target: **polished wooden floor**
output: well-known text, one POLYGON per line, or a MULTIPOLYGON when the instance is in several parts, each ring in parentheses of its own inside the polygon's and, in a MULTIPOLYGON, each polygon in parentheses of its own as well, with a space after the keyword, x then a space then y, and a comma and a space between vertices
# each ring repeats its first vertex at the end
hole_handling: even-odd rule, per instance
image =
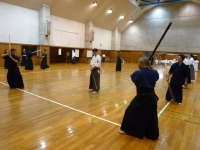
POLYGON ((168 104, 165 99, 165 95, 167 88, 167 84, 165 76, 170 66, 159 65, 154 67, 160 73, 160 79, 157 83, 156 92, 159 97, 158 108, 159 118, 160 140, 154 141, 145 138, 141 140, 132 136, 117 134, 126 108, 135 95, 135 87, 130 78, 130 74, 137 69, 137 64, 123 64, 121 72, 115 72, 115 63, 104 63, 101 67, 101 88, 99 93, 94 94, 88 89, 90 70, 89 64, 51 64, 50 69, 40 71, 39 66, 35 66, 34 71, 25 71, 24 68, 20 67, 25 86, 25 90, 13 89, 8 89, 6 77, 7 70, 0 68, 0 150, 38 150, 42 149, 51 150, 200 150, 200 85, 198 72, 196 73, 197 79, 190 85, 188 89, 184 89, 184 96, 182 106, 172 102, 168 104))

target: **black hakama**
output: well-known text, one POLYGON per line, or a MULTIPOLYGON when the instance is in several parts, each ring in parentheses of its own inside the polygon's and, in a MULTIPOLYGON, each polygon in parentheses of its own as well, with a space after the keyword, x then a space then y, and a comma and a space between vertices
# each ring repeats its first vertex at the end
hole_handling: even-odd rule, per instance
MULTIPOLYGON (((10 88, 20 88, 20 89, 24 88, 24 84, 23 81, 22 76, 17 65, 17 63, 15 63, 12 59, 11 60, 9 56, 8 56, 3 57, 7 60, 8 60, 9 65, 8 67, 7 80, 10 88)), ((19 57, 13 55, 12 57, 17 60, 20 61, 19 57)))
POLYGON ((195 80, 195 75, 194 66, 192 65, 190 65, 190 74, 191 80, 195 80))
MULTIPOLYGON (((191 82, 190 68, 190 66, 188 65, 186 65, 186 73, 187 83, 190 84, 191 82)), ((184 86, 184 82, 183 80, 183 84, 184 86)))
POLYGON ((40 68, 44 70, 45 69, 50 67, 47 65, 47 54, 43 54, 45 53, 42 54, 43 58, 41 62, 40 68))
POLYGON ((131 76, 132 81, 135 83, 137 90, 137 94, 133 99, 127 108, 125 112, 121 126, 121 130, 123 130, 126 134, 134 136, 141 139, 144 137, 154 140, 158 139, 159 135, 158 121, 157 110, 157 104, 158 98, 154 91, 154 89, 156 82, 159 78, 159 76, 158 72, 152 69, 147 68, 143 68, 143 69, 134 72, 131 76))
POLYGON ((98 68, 96 68, 92 70, 90 76, 90 80, 89 89, 94 89, 92 90, 98 92, 100 88, 100 69, 98 68))
POLYGON ((116 65, 116 71, 121 71, 121 64, 122 66, 121 56, 122 55, 118 54, 118 57, 116 65))
POLYGON ((105 57, 102 57, 102 58, 101 62, 105 62, 105 57))
POLYGON ((8 66, 8 60, 5 59, 4 62, 4 68, 7 69, 8 69, 9 64, 8 66))
POLYGON ((26 54, 25 52, 22 52, 22 59, 21 64, 21 66, 25 66, 26 65, 26 61, 27 57, 25 56, 23 56, 23 55, 27 55, 26 54))
POLYGON ((27 57, 25 65, 25 70, 31 70, 31 72, 34 68, 33 65, 32 56, 33 56, 32 52, 28 52, 26 53, 27 57))
POLYGON ((76 64, 76 57, 73 57, 72 60, 72 64, 76 64))
MULTIPOLYGON (((8 61, 7 58, 6 60, 4 56, 4 68, 7 69, 8 69, 8 61)), ((5 51, 4 54, 7 54, 5 51)))
MULTIPOLYGON (((172 75, 170 82, 170 86, 173 94, 175 98, 177 103, 182 103, 183 92, 182 91, 182 86, 184 82, 187 77, 187 67, 183 62, 180 66, 178 62, 176 63, 174 63, 171 67, 169 71, 170 75, 171 73, 172 75)), ((166 94, 166 100, 169 101, 173 99, 169 89, 169 87, 166 94)))
MULTIPOLYGON (((182 97, 183 93, 182 90, 182 86, 184 82, 184 80, 182 79, 171 79, 170 84, 169 84, 172 91, 172 95, 173 94, 175 98, 177 103, 182 103, 182 99, 183 95, 182 97)), ((170 92, 169 87, 166 94, 166 99, 167 101, 171 101, 173 98, 173 97, 170 92)))
POLYGON ((147 138, 154 140, 158 139, 159 135, 158 121, 157 112, 157 104, 158 98, 154 92, 154 89, 142 89, 141 87, 140 91, 137 91, 137 96, 134 97, 130 104, 127 108, 125 112, 121 127, 121 131, 122 130, 129 135, 131 135, 137 137, 141 139, 145 136, 147 138))

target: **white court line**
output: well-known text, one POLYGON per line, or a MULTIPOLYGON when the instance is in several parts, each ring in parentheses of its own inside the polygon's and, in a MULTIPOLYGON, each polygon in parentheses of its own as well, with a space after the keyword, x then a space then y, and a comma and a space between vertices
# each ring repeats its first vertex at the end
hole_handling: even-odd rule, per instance
POLYGON ((170 100, 158 114, 158 117, 161 115, 171 102, 170 100))
MULTIPOLYGON (((61 71, 61 72, 70 70, 72 69, 65 69, 57 70, 53 70, 48 68, 44 70, 40 69, 41 70, 36 69, 36 71, 32 71, 28 70, 27 72, 25 71, 21 72, 21 74, 25 74, 36 73, 41 73, 45 72, 46 73, 56 71, 61 71)), ((89 69, 87 68, 80 68, 83 69, 89 69)))
MULTIPOLYGON (((120 124, 110 121, 106 119, 101 118, 97 116, 90 114, 74 108, 60 103, 54 101, 40 96, 29 92, 21 89, 16 88, 19 90, 29 94, 45 100, 61 106, 65 107, 70 109, 81 113, 92 117, 96 118, 100 120, 102 120, 106 122, 108 122, 115 125, 120 126, 122 126, 120 124)), ((9 85, 1 82, 0 83, 7 86, 9 85)))
MULTIPOLYGON (((29 92, 21 89, 16 88, 19 90, 29 94, 45 100, 53 103, 67 108, 81 113, 92 117, 96 118, 100 120, 102 120, 109 123, 119 126, 121 126, 120 124, 110 121, 106 119, 104 119, 100 117, 90 114, 80 110, 74 108, 60 103, 54 101, 43 97, 29 92)), ((168 102, 160 112, 159 111, 158 118, 168 106, 171 102, 172 101, 168 102)), ((7 86, 9 85, 2 82, 0 82, 2 84, 7 86)))

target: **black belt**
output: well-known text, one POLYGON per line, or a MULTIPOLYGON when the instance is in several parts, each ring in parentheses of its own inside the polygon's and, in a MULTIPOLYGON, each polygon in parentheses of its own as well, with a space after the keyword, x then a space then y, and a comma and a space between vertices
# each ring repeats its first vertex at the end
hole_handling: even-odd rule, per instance
POLYGON ((96 67, 92 70, 100 70, 100 68, 96 68, 96 67))
POLYGON ((137 94, 151 93, 155 93, 154 88, 145 88, 137 87, 137 94))

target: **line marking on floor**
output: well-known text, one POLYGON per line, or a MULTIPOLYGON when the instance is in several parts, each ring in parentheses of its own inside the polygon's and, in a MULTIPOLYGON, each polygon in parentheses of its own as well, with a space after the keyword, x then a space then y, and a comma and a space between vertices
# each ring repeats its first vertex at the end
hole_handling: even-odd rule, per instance
MULTIPOLYGON (((60 103, 54 101, 44 97, 40 96, 24 90, 16 88, 18 89, 18 90, 29 94, 42 99, 58 105, 62 106, 75 111, 89 116, 96 118, 100 120, 102 120, 109 123, 119 126, 121 126, 120 124, 110 121, 106 119, 104 119, 100 117, 90 114, 80 110, 74 108, 60 103)), ((171 101, 167 103, 162 110, 158 113, 158 117, 163 113, 166 108, 167 108, 171 101)), ((7 86, 8 86, 8 84, 1 82, 0 83, 7 86)))
POLYGON ((158 117, 161 115, 171 102, 170 100, 158 114, 158 117))
MULTIPOLYGON (((100 117, 90 114, 80 110, 74 108, 60 103, 54 101, 43 97, 32 93, 21 89, 16 88, 19 90, 34 96, 50 102, 56 104, 67 108, 78 112, 92 117, 96 118, 100 120, 102 120, 109 123, 119 126, 122 126, 120 124, 110 121, 106 119, 104 119, 100 117)), ((9 85, 1 82, 0 83, 7 86, 9 85)))

